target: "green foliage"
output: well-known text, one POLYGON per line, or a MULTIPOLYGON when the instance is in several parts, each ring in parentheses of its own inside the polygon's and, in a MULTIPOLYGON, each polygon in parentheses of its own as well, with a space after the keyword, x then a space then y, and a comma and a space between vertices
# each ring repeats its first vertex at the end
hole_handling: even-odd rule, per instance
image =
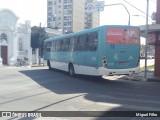
POLYGON ((41 48, 44 40, 48 38, 47 34, 46 33, 44 28, 36 26, 33 26, 31 29, 31 46, 33 49, 37 48, 41 48))
MULTIPOLYGON (((154 69, 154 65, 149 65, 151 66, 147 66, 147 68, 148 70, 153 69, 154 69)), ((140 71, 144 71, 145 69, 145 67, 141 67, 140 70, 140 71)))

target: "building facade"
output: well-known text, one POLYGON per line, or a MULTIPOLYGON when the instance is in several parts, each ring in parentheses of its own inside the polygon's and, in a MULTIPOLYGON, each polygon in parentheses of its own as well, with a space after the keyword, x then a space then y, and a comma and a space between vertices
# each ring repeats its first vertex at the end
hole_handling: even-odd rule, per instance
POLYGON ((27 58, 28 64, 31 65, 32 63, 32 51, 30 43, 31 37, 31 28, 30 21, 25 21, 25 24, 18 24, 17 22, 19 18, 17 15, 10 10, 8 9, 0 9, 0 65, 8 65, 15 66, 15 65, 19 59, 24 60, 22 59, 27 58))
POLYGON ((48 0, 47 3, 47 27, 51 28, 55 28, 62 29, 64 32, 65 33, 75 32, 86 29, 99 26, 99 14, 98 12, 92 13, 86 13, 86 7, 87 3, 94 2, 97 0, 48 0))

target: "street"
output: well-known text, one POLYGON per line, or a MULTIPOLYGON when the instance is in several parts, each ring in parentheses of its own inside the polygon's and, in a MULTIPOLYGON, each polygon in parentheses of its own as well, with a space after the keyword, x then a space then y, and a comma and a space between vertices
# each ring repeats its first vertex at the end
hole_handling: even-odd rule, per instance
MULTIPOLYGON (((0 111, 160 111, 160 84, 155 82, 127 81, 129 80, 112 80, 100 79, 95 77, 85 76, 78 76, 75 78, 71 78, 67 73, 59 71, 49 71, 47 67, 34 67, 30 68, 26 67, 5 67, 0 69, 0 111)), ((99 118, 92 118, 95 120, 99 120, 99 118)))

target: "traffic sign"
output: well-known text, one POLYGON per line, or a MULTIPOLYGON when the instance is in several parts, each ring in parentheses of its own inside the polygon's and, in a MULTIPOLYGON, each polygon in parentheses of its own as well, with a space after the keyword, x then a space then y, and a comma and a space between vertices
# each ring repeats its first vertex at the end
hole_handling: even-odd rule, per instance
POLYGON ((87 13, 91 12, 95 12, 104 11, 104 1, 99 1, 97 2, 87 3, 86 12, 89 12, 87 13))

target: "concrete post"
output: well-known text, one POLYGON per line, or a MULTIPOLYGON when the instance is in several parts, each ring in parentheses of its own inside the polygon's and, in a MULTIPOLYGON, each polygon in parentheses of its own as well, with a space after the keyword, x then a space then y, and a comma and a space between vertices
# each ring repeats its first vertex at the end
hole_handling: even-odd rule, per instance
POLYGON ((0 47, 0 68, 3 64, 2 63, 3 59, 1 57, 1 44, 0 47))
POLYGON ((39 49, 37 48, 35 49, 36 55, 36 64, 40 63, 39 62, 39 49))

